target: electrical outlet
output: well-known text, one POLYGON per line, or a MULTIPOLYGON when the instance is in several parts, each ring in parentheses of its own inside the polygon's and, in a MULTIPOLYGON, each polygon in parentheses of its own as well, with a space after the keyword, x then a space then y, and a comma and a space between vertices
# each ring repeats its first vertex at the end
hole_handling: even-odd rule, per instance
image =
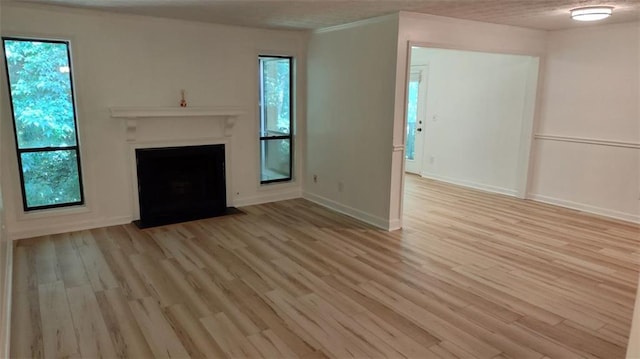
POLYGON ((318 177, 315 173, 313 176, 313 182, 316 183, 317 183, 318 179, 318 177))
POLYGON ((435 156, 430 156, 429 159, 429 164, 433 165, 435 161, 435 156))
POLYGON ((339 181, 338 184, 338 190, 339 192, 343 192, 344 188, 344 185, 342 181, 339 181))

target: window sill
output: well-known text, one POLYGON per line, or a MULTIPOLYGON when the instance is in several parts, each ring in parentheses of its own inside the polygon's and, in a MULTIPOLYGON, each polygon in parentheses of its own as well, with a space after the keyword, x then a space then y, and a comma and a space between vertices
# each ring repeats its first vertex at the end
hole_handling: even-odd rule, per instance
POLYGON ((294 187, 298 187, 299 185, 296 181, 292 179, 293 180, 277 182, 265 183, 260 183, 258 186, 258 190, 261 191, 265 191, 283 189, 288 189, 294 187))

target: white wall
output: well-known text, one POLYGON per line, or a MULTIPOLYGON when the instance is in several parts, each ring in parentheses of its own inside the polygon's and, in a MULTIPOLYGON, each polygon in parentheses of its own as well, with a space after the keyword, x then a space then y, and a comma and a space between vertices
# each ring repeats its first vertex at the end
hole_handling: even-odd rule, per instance
POLYGON ((519 187, 518 174, 521 146, 526 153, 530 146, 530 137, 522 138, 523 127, 530 128, 532 115, 526 108, 526 104, 535 100, 525 97, 535 95, 536 81, 528 81, 532 78, 537 79, 538 59, 530 56, 438 49, 417 47, 412 50, 411 65, 428 65, 426 93, 422 95, 426 101, 426 112, 423 125, 424 146, 422 176, 510 195, 517 195, 519 187))
MULTIPOLYGON (((12 237, 17 238, 132 221, 135 213, 132 203, 132 146, 126 143, 124 120, 111 118, 108 108, 122 106, 145 107, 177 106, 181 89, 186 89, 189 106, 238 106, 247 113, 237 120, 230 142, 231 178, 226 181, 233 198, 228 199, 229 205, 240 205, 301 196, 301 151, 304 141, 306 34, 300 32, 263 30, 145 17, 37 6, 2 6, 2 34, 71 39, 87 207, 83 210, 60 210, 25 215, 22 210, 15 152, 10 117, 7 107, 3 106, 2 154, 6 194, 7 224, 12 237), (258 182, 257 57, 259 53, 294 55, 297 60, 297 112, 298 134, 296 140, 295 182, 289 184, 259 187, 258 182)), ((208 142, 222 135, 219 124, 206 119, 192 118, 183 121, 169 120, 139 121, 138 136, 140 141, 183 142, 197 141, 208 142)), ((3 98, 7 96, 6 85, 1 87, 3 98)))
POLYGON ((313 33, 309 42, 308 65, 307 157, 305 163, 305 197, 383 228, 388 228, 388 209, 392 144, 391 137, 393 119, 397 37, 397 15, 374 19, 313 33), (313 181, 313 175, 317 175, 317 183, 313 181))
POLYGON ((640 23, 621 24, 581 27, 576 29, 550 32, 548 38, 548 51, 544 81, 541 116, 537 132, 540 137, 536 142, 535 165, 530 188, 531 197, 535 199, 628 220, 640 222, 640 103, 639 80, 640 62, 639 51, 640 23), (586 143, 592 140, 605 141, 600 144, 586 143))
MULTIPOLYGON (((546 46, 546 32, 510 26, 498 25, 429 15, 401 12, 398 37, 395 95, 395 104, 393 126, 393 149, 403 149, 404 143, 405 121, 404 117, 407 67, 410 41, 416 45, 431 47, 445 48, 538 56, 544 54, 546 46)), ((393 224, 392 228, 399 228, 401 224, 403 182, 404 155, 403 151, 394 151, 392 161, 391 194, 389 201, 389 221, 393 224)), ((527 162, 529 158, 521 158, 520 162, 527 162)), ((534 104, 527 104, 527 107, 534 107, 534 104)), ((541 72, 545 66, 541 62, 541 72)))

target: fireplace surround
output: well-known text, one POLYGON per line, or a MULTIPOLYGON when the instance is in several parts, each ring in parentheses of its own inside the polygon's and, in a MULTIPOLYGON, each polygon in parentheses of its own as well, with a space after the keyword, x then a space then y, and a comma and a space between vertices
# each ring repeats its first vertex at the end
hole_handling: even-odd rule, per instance
MULTIPOLYGON (((111 118, 124 122, 124 139, 131 151, 130 160, 132 212, 133 218, 141 218, 135 222, 138 226, 147 227, 206 217, 222 212, 220 208, 216 210, 208 209, 197 215, 191 206, 185 206, 182 211, 175 211, 175 217, 167 214, 161 216, 164 220, 149 220, 148 212, 144 207, 146 202, 145 197, 138 192, 141 188, 148 193, 141 185, 139 177, 137 155, 145 150, 180 147, 192 147, 214 145, 222 145, 224 149, 221 159, 223 163, 222 172, 225 184, 232 182, 231 159, 231 145, 235 124, 246 112, 237 106, 219 106, 191 107, 110 107, 111 118)), ((226 201, 233 201, 230 189, 226 189, 226 196, 219 196, 226 201)), ((223 214, 242 213, 229 206, 223 214)), ((192 187, 183 186, 184 191, 192 187)), ((175 184, 178 188, 182 186, 175 184)))

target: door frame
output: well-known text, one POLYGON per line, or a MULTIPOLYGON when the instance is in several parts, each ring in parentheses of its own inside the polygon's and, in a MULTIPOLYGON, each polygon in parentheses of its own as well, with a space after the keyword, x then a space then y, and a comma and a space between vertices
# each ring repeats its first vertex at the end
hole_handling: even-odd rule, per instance
MULTIPOLYGON (((404 64, 398 66, 403 66, 404 80, 403 78, 404 107, 402 114, 402 145, 393 145, 393 152, 402 151, 406 142, 407 106, 407 93, 410 71, 412 47, 423 47, 454 50, 530 56, 538 60, 538 71, 536 79, 535 98, 530 105, 532 109, 532 115, 527 124, 523 126, 521 140, 526 139, 525 143, 521 143, 521 165, 519 169, 518 178, 519 187, 516 198, 527 199, 533 173, 535 145, 534 136, 539 126, 543 84, 543 76, 546 66, 544 53, 532 51, 520 51, 513 49, 501 49, 482 47, 458 45, 421 41, 408 40, 406 43, 404 64)), ((397 158, 392 155, 391 180, 389 211, 390 215, 389 222, 389 230, 397 230, 403 227, 405 181, 405 169, 404 152, 402 152, 401 162, 397 163, 397 158)), ((397 117, 393 120, 398 123, 399 118, 397 117)))
MULTIPOLYGON (((421 175, 424 162, 424 145, 426 118, 426 108, 428 92, 428 87, 429 63, 423 64, 410 65, 409 81, 407 83, 406 107, 408 108, 409 101, 408 88, 411 78, 414 74, 418 74, 418 98, 416 114, 416 121, 422 121, 422 124, 416 125, 421 127, 421 136, 420 146, 417 146, 418 142, 416 133, 416 139, 414 139, 414 150, 415 154, 413 162, 414 162, 416 171, 409 171, 406 155, 407 134, 405 133, 405 162, 404 167, 405 172, 421 175)), ((405 131, 408 124, 408 111, 405 111, 407 119, 405 121, 405 131)))

